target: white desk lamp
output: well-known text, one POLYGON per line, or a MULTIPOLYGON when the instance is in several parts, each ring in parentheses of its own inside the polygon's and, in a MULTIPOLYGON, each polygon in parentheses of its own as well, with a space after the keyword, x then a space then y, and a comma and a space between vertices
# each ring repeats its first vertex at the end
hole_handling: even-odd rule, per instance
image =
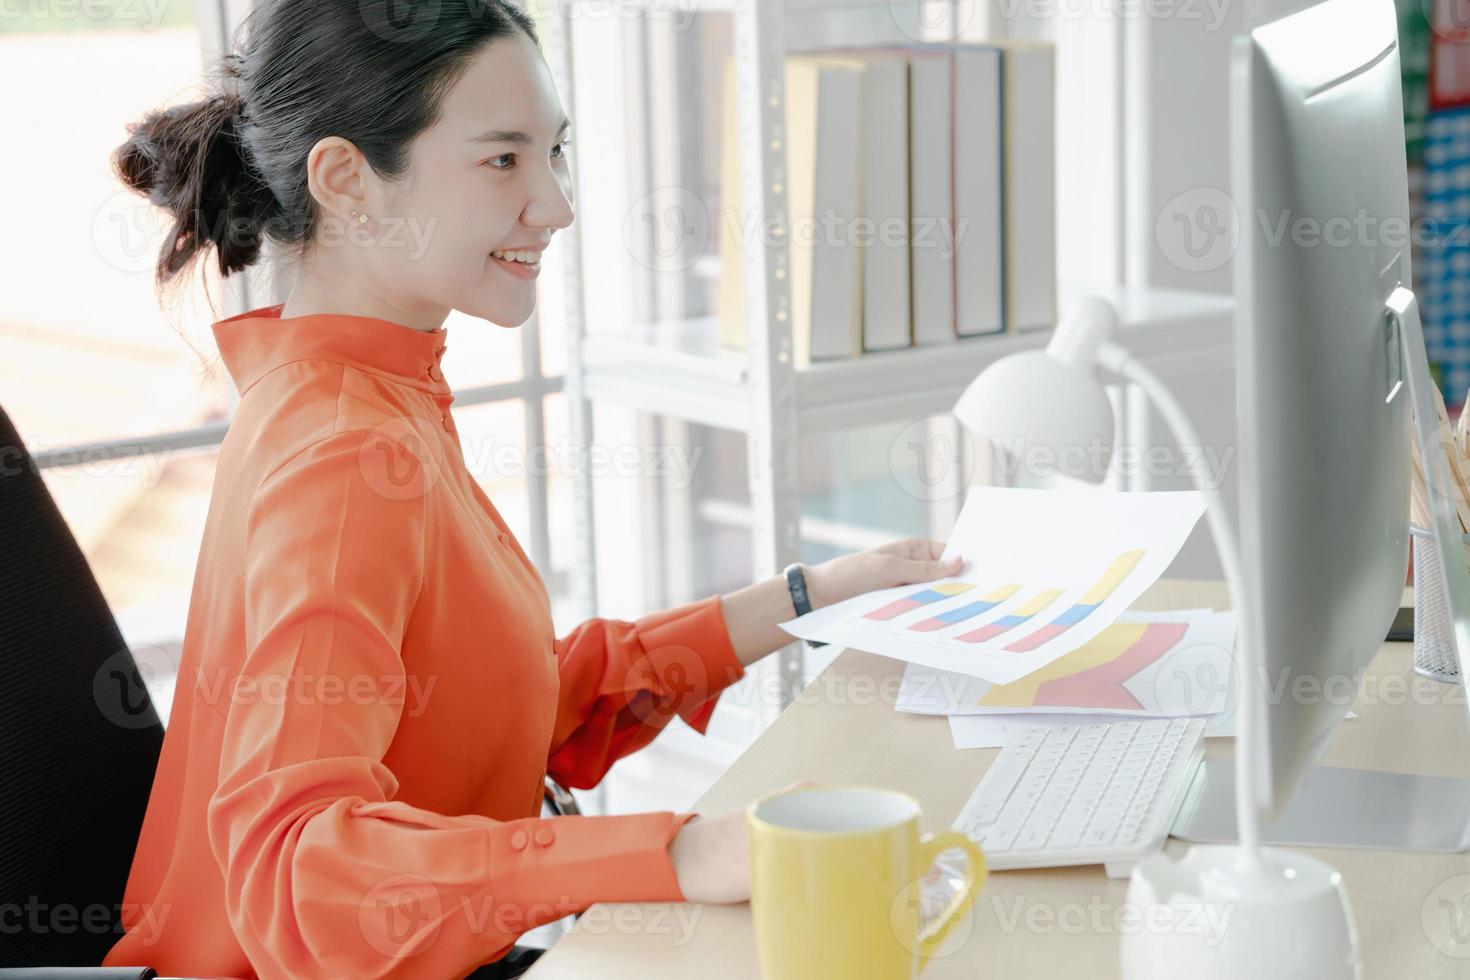
MULTIPOLYGON (((1122 931, 1123 980, 1151 980, 1187 976, 1194 980, 1237 980, 1241 978, 1309 977, 1331 979, 1356 977, 1357 941, 1338 871, 1311 857, 1260 845, 1259 816, 1253 804, 1253 777, 1266 737, 1259 711, 1260 686, 1252 682, 1251 631, 1237 540, 1219 492, 1193 472, 1238 617, 1236 670, 1238 726, 1235 779, 1238 845, 1193 845, 1180 861, 1161 853, 1141 861, 1132 874, 1128 897, 1138 927, 1122 931)), ((952 412, 973 435, 1036 460, 1050 458, 1058 475, 1101 481, 1111 456, 1115 416, 1097 371, 1100 367, 1143 389, 1181 446, 1203 446, 1186 413, 1158 378, 1112 340, 1119 319, 1110 302, 1095 296, 1080 300, 1066 312, 1044 351, 1019 352, 997 360, 968 385, 952 412)))

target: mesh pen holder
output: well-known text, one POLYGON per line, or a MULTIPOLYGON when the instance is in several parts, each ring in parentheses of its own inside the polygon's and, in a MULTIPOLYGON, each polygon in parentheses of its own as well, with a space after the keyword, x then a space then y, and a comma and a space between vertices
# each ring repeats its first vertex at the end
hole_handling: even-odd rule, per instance
MULTIPOLYGON (((1414 573, 1414 668, 1419 674, 1449 683, 1459 683, 1460 674, 1446 587, 1437 556, 1438 547, 1431 531, 1411 525, 1412 550, 1414 573)), ((1470 535, 1466 535, 1466 545, 1470 550, 1470 535)))

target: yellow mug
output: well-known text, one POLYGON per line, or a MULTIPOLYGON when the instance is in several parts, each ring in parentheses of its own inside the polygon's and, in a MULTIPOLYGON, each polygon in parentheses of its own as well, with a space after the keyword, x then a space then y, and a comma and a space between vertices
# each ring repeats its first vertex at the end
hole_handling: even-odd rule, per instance
POLYGON ((908 980, 919 972, 955 922, 969 910, 988 872, 982 852, 967 836, 957 832, 919 835, 919 803, 906 794, 880 788, 815 786, 791 790, 754 802, 748 809, 752 912, 760 961, 765 980, 908 980), (942 912, 927 924, 921 922, 922 882, 940 851, 960 847, 968 857, 964 883, 942 912))

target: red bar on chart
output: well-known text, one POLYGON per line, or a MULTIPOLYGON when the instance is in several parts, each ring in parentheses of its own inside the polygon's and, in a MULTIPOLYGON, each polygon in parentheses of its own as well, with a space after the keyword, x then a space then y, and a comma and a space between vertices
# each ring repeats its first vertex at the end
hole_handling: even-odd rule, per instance
POLYGON ((933 602, 964 593, 974 587, 972 583, 945 583, 925 589, 894 601, 868 613, 863 617, 872 620, 888 620, 933 602))
POLYGON ((955 639, 966 642, 977 643, 984 642, 1002 634, 1015 627, 1026 622, 1042 611, 1064 593, 1062 589, 1052 589, 1035 594, 1013 613, 1000 617, 991 623, 969 632, 958 635, 955 639))

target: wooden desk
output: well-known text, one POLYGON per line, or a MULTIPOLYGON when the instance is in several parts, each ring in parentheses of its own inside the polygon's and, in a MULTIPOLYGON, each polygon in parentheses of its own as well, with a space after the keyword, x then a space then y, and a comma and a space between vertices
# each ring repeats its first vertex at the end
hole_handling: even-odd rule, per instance
MULTIPOLYGON (((946 719, 898 713, 891 706, 904 665, 886 658, 848 649, 752 746, 696 805, 703 812, 737 807, 799 779, 885 786, 909 793, 921 802, 927 829, 947 828, 995 756, 996 750, 954 750, 946 719)), ((993 873, 968 922, 959 924, 924 974, 924 978, 1106 978, 1118 975, 1118 911, 1125 901, 1127 881, 1107 879, 1099 867, 993 873)), ((529 973, 532 980, 651 978, 754 980, 760 976, 748 906, 649 905, 596 905, 529 973)), ((1470 976, 1470 943, 1434 945, 1429 933, 1443 938, 1458 907, 1460 936, 1470 934, 1470 855, 1425 855, 1377 851, 1315 850, 1344 874, 1360 936, 1365 978, 1412 977, 1416 980, 1470 976)), ((1327 759, 1329 765, 1470 778, 1470 740, 1461 690, 1414 676, 1411 644, 1385 644, 1371 666, 1355 708, 1362 717, 1344 722, 1327 759)), ((1207 582, 1162 582, 1135 606, 1151 610, 1216 605, 1225 599, 1223 585, 1207 582)), ((1210 755, 1231 752, 1232 739, 1211 739, 1210 755)), ((1188 845, 1170 840, 1171 853, 1188 845)))

